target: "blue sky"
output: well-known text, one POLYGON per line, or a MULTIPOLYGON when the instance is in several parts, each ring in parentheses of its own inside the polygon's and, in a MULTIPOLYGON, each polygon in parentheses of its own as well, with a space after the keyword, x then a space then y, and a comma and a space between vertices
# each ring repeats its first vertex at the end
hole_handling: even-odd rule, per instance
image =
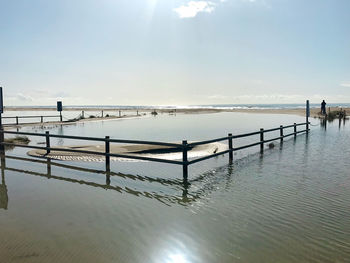
POLYGON ((50 0, 0 0, 0 85, 4 87, 5 105, 54 105, 56 100, 63 100, 65 105, 101 104, 116 105, 167 105, 245 103, 303 103, 307 98, 316 103, 324 98, 329 102, 350 102, 350 0, 228 0, 195 1, 163 0, 50 0))

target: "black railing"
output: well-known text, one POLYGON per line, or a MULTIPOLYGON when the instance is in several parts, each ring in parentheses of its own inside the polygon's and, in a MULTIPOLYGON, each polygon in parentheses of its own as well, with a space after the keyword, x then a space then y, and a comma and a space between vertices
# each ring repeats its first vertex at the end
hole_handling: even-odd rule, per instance
POLYGON ((0 130, 0 142, 1 152, 4 153, 4 146, 12 146, 36 149, 45 150, 46 152, 45 158, 49 158, 50 151, 63 152, 82 153, 92 155, 104 156, 106 164, 106 171, 110 171, 110 157, 124 158, 131 159, 174 164, 183 166, 183 176, 186 180, 188 176, 188 166, 205 160, 229 153, 229 161, 232 162, 233 158, 233 152, 260 145, 260 151, 263 152, 265 144, 279 139, 282 144, 285 137, 286 138, 292 136, 296 137, 299 133, 309 132, 309 122, 304 123, 294 124, 266 130, 260 128, 260 131, 236 135, 228 134, 228 136, 210 140, 188 143, 185 139, 182 144, 174 143, 136 140, 112 139, 108 136, 104 138, 61 135, 50 134, 47 130, 45 133, 39 133, 21 132, 0 130), (138 155, 115 153, 110 152, 110 143, 138 144, 143 145, 151 145, 171 147, 170 149, 176 149, 180 152, 182 152, 182 160, 173 160, 150 157, 143 156, 139 154, 138 155), (104 142, 105 146, 104 151, 95 151, 66 148, 51 147, 50 138, 57 138, 77 140, 97 141, 104 142), (188 153, 193 147, 223 141, 227 141, 228 145, 228 149, 205 156, 188 160, 188 153), (4 134, 8 134, 32 136, 46 137, 46 146, 42 146, 26 145, 18 143, 8 143, 4 141, 4 134), (260 135, 260 140, 238 147, 233 146, 236 139, 260 135), (280 130, 280 136, 269 139, 264 138, 265 133, 275 132, 280 130), (292 132, 285 134, 284 130, 293 128, 292 132), (305 129, 297 130, 297 126, 306 126, 305 129))
POLYGON ((63 122, 62 121, 62 115, 51 115, 31 116, 27 115, 29 116, 14 116, 0 117, 3 119, 15 119, 15 123, 10 123, 10 125, 14 125, 25 124, 27 123, 20 123, 20 119, 35 119, 39 118, 41 123, 43 123, 45 118, 59 118, 59 121, 63 122))

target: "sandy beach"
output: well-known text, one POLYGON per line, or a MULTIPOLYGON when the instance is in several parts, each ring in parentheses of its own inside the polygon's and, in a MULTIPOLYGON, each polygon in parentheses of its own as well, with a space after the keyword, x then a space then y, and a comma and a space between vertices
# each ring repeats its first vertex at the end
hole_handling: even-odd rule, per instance
MULTIPOLYGON (((221 112, 239 112, 243 113, 266 114, 285 114, 302 116, 306 116, 306 110, 302 108, 278 109, 254 109, 256 108, 248 109, 225 109, 203 108, 170 108, 162 109, 146 108, 148 107, 138 109, 122 108, 115 109, 100 107, 97 108, 93 107, 67 107, 63 110, 62 115, 66 111, 83 111, 87 113, 92 112, 104 111, 109 113, 114 112, 114 114, 118 115, 119 111, 123 113, 121 117, 136 117, 138 112, 140 116, 144 113, 150 113, 154 111, 158 113, 167 113, 174 114, 178 113, 187 114, 203 114, 221 112)), ((56 112, 56 109, 51 107, 11 107, 3 109, 6 117, 6 112, 15 111, 51 111, 56 112)), ((310 108, 310 117, 320 117, 320 108, 310 108)), ((330 111, 345 110, 346 112, 350 112, 350 108, 331 107, 327 107, 327 113, 330 109, 330 111)), ((87 118, 79 121, 92 121, 91 119, 87 118)), ((107 119, 120 118, 115 116, 113 117, 102 118, 107 119)), ((95 118, 92 120, 103 119, 101 118, 95 118)))

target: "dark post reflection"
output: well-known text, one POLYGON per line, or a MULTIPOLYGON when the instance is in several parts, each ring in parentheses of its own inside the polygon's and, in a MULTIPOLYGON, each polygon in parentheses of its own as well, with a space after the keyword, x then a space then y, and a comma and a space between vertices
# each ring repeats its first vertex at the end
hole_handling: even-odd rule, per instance
POLYGON ((187 179, 188 178, 184 178, 183 181, 183 189, 182 198, 182 202, 187 203, 190 201, 188 197, 188 191, 190 184, 187 179))
POLYGON ((323 129, 324 127, 324 130, 327 130, 327 120, 325 118, 321 118, 323 119, 320 119, 320 125, 323 129))
POLYGON ((5 168, 5 156, 3 155, 1 155, 1 176, 2 178, 0 186, 0 209, 4 209, 7 210, 8 208, 8 194, 7 187, 5 181, 5 172, 4 174, 5 168))

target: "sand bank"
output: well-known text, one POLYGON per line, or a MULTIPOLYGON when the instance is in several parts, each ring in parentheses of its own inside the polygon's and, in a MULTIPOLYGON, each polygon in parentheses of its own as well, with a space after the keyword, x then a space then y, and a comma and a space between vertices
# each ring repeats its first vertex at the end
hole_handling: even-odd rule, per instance
MULTIPOLYGON (((182 149, 166 146, 162 146, 139 144, 134 144, 122 145, 112 144, 110 147, 110 152, 114 154, 121 154, 156 158, 173 160, 182 159, 182 149)), ((101 162, 105 161, 105 157, 100 155, 88 154, 72 152, 68 152, 56 150, 46 154, 46 150, 35 149, 28 152, 27 155, 35 157, 42 157, 59 160, 80 161, 86 161, 101 162)), ((188 151, 188 158, 200 157, 228 149, 226 144, 219 143, 210 143, 210 144, 195 146, 188 151)), ((105 145, 77 145, 75 146, 67 146, 55 147, 59 148, 77 150, 92 151, 105 153, 105 145)), ((123 158, 111 157, 111 161, 135 161, 135 160, 123 158)))
POLYGON ((27 123, 21 123, 17 125, 15 124, 5 124, 3 125, 5 129, 5 130, 11 128, 15 127, 18 128, 25 127, 30 126, 28 127, 35 126, 45 126, 66 125, 72 125, 82 123, 90 122, 107 121, 122 119, 140 118, 146 115, 142 114, 137 115, 135 114, 131 114, 129 115, 116 116, 102 117, 86 118, 77 120, 73 120, 63 121, 62 122, 58 121, 43 122, 27 123))

